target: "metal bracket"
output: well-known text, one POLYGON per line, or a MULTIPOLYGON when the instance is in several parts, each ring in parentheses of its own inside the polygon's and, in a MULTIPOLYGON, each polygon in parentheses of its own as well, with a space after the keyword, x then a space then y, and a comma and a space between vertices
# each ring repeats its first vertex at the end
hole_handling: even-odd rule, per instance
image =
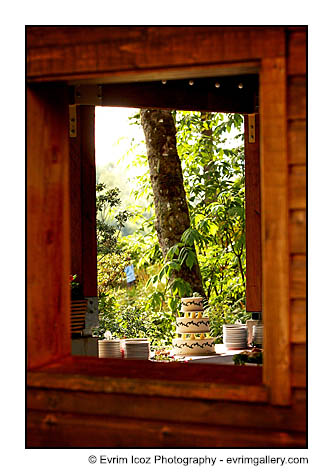
POLYGON ((74 100, 75 104, 80 105, 93 105, 98 106, 102 105, 102 85, 76 85, 74 89, 74 100))
POLYGON ((248 123, 249 135, 248 139, 249 143, 255 143, 256 139, 255 134, 255 114, 249 114, 248 117, 248 123))
POLYGON ((74 138, 77 137, 77 122, 76 109, 76 105, 69 105, 69 134, 70 138, 74 138))

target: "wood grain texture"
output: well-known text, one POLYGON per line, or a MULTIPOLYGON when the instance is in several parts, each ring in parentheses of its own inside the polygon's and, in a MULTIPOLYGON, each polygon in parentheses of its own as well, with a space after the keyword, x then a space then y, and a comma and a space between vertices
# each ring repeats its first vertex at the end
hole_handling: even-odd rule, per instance
POLYGON ((104 447, 111 448, 122 447, 203 447, 260 447, 264 448, 273 447, 305 447, 306 441, 304 433, 294 432, 288 432, 284 430, 276 431, 251 428, 220 427, 193 423, 180 423, 127 418, 125 424, 123 418, 89 415, 78 415, 63 413, 54 413, 39 411, 29 411, 27 426, 27 447, 104 447))
POLYGON ((259 115, 255 115, 255 135, 256 139, 255 143, 249 143, 249 130, 248 117, 244 116, 244 134, 245 156, 245 204, 246 226, 246 310, 250 312, 262 312, 262 269, 261 246, 261 206, 260 201, 261 197, 260 186, 260 142, 259 115))
POLYGON ((306 104, 307 94, 306 79, 303 75, 301 76, 293 76, 288 79, 288 118, 293 120, 306 119, 306 104))
POLYGON ((307 141, 306 132, 306 119, 301 119, 299 120, 290 120, 288 123, 288 160, 289 164, 304 165, 306 164, 306 139, 307 141))
MULTIPOLYGON (((28 386, 35 387, 63 388, 69 390, 82 390, 96 392, 119 393, 139 395, 172 397, 189 399, 206 398, 212 400, 230 400, 254 402, 267 402, 267 390, 261 385, 254 385, 248 374, 252 373, 255 380, 256 371, 246 371, 243 375, 235 370, 233 380, 228 383, 225 379, 218 384, 219 375, 217 371, 215 380, 212 380, 213 371, 211 367, 211 376, 202 376, 198 367, 193 369, 196 374, 196 379, 189 380, 188 374, 178 370, 177 366, 169 373, 161 368, 163 376, 154 373, 153 369, 156 363, 150 363, 150 371, 147 370, 147 366, 141 365, 141 379, 138 374, 133 376, 129 370, 126 375, 126 366, 130 369, 136 366, 131 362, 124 364, 119 364, 118 371, 112 370, 114 362, 107 360, 98 360, 100 363, 96 374, 87 373, 83 365, 93 358, 79 357, 80 361, 76 362, 76 366, 81 365, 82 374, 74 373, 66 373, 66 367, 62 373, 43 372, 39 373, 32 372, 28 374, 28 386), (239 379, 244 379, 246 383, 242 384, 237 381, 237 374, 239 379), (104 364, 104 372, 102 369, 104 364), (109 371, 105 370, 109 367, 109 371), (116 373, 112 376, 112 372, 116 373)), ((255 369, 254 366, 247 369, 255 369)))
POLYGON ((306 210, 295 210, 290 212, 290 252, 293 254, 305 254, 307 245, 306 224, 306 210))
POLYGON ((291 302, 291 343, 306 343, 306 299, 292 299, 291 302))
POLYGON ((271 407, 267 404, 259 403, 253 404, 251 410, 248 403, 221 401, 203 399, 199 400, 140 395, 130 395, 100 392, 96 397, 96 392, 71 390, 29 388, 27 396, 27 409, 32 410, 40 410, 53 412, 91 414, 102 416, 112 416, 128 418, 159 420, 174 422, 190 423, 194 421, 199 424, 221 425, 245 428, 258 427, 265 429, 305 432, 306 428, 304 412, 304 407, 297 403, 292 407, 271 407))
POLYGON ((298 298, 302 298, 302 299, 307 297, 307 292, 306 269, 306 255, 291 255, 291 270, 290 293, 290 297, 295 299, 298 298))
POLYGON ((307 355, 307 349, 306 344, 292 344, 291 350, 292 356, 292 386, 299 388, 305 388, 307 385, 306 363, 307 355))
POLYGON ((30 80, 42 79, 51 81, 51 78, 74 79, 106 76, 115 73, 140 70, 169 69, 173 67, 187 67, 197 65, 250 61, 264 57, 284 56, 285 52, 285 27, 210 27, 176 26, 170 27, 136 26, 133 27, 27 27, 27 73, 30 80))
POLYGON ((286 66, 284 57, 276 59, 266 59, 262 61, 260 98, 261 110, 261 147, 262 239, 263 285, 263 311, 265 348, 264 383, 270 387, 271 393, 272 404, 289 404, 291 395, 290 386, 290 359, 289 354, 290 332, 289 297, 289 253, 288 230, 288 176, 286 102, 286 66), (275 344, 277 333, 279 338, 279 344, 275 344))
POLYGON ((290 166, 289 177, 289 187, 290 191, 289 202, 289 209, 306 209, 307 202, 306 199, 306 189, 307 175, 306 166, 300 165, 301 166, 296 165, 290 166))
POLYGON ((295 30, 288 31, 287 38, 287 48, 288 66, 287 70, 289 76, 294 75, 299 75, 306 74, 307 70, 307 28, 299 28, 295 30))
POLYGON ((70 354, 70 305, 69 282, 70 269, 69 186, 68 112, 66 88, 62 86, 40 86, 27 89, 27 332, 28 368, 39 366, 70 354))

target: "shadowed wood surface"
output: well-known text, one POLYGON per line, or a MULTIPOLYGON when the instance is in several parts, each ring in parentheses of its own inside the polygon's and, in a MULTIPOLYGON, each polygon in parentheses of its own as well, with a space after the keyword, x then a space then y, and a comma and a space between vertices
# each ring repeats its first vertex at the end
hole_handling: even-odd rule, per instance
POLYGON ((306 105, 307 93, 306 89, 307 59, 307 30, 303 29, 291 29, 288 33, 288 114, 288 138, 289 188, 289 229, 290 243, 289 254, 291 271, 290 278, 290 305, 291 327, 291 373, 293 390, 297 395, 299 401, 301 395, 306 398, 306 391, 295 390, 295 387, 306 387, 306 369, 307 355, 306 338, 307 334, 306 307, 306 252, 307 248, 306 209, 307 204, 306 197, 306 162, 307 142, 306 105))
MULTIPOLYGON (((82 281, 82 210, 81 187, 81 152, 80 133, 75 137, 69 139, 70 161, 70 208, 71 258, 71 275, 77 275, 77 281, 81 283, 82 281)), ((80 107, 76 107, 76 119, 77 131, 80 131, 81 120, 80 119, 80 107)))
POLYGON ((245 190, 246 196, 245 205, 246 243, 246 310, 250 312, 262 312, 262 267, 261 224, 261 206, 260 201, 261 197, 260 186, 260 144, 259 113, 254 116, 255 123, 254 128, 255 143, 249 143, 249 121, 248 116, 244 116, 244 134, 245 156, 245 190))
POLYGON ((298 120, 290 120, 288 123, 288 160, 289 164, 304 165, 306 161, 306 123, 305 119, 300 119, 298 120))
POLYGON ((81 152, 81 171, 82 175, 81 186, 82 216, 82 259, 83 287, 84 297, 90 297, 97 296, 97 251, 96 228, 96 176, 95 153, 95 106, 80 106, 80 130, 81 152))
POLYGON ((191 400, 183 398, 170 398, 154 396, 123 394, 100 392, 96 395, 96 391, 82 390, 45 389, 31 388, 28 393, 27 406, 29 410, 42 410, 54 412, 90 414, 143 419, 148 417, 155 420, 166 420, 174 422, 192 422, 194 418, 197 423, 251 428, 257 426, 267 429, 278 430, 283 426, 285 430, 305 431, 305 420, 303 415, 304 405, 300 404, 294 409, 282 407, 272 409, 269 405, 261 403, 252 403, 252 411, 248 411, 248 403, 210 400, 202 398, 201 400, 191 400))
POLYGON ((193 86, 189 85, 188 79, 163 81, 157 81, 116 84, 106 84, 102 86, 102 106, 110 106, 131 107, 149 109, 156 107, 163 109, 180 110, 217 111, 246 114, 256 112, 256 97, 258 93, 258 75, 244 75, 204 78, 195 78, 193 86), (218 83, 219 87, 214 86, 218 83), (239 88, 240 83, 243 87, 239 88))
POLYGON ((290 212, 290 252, 293 254, 305 254, 306 252, 307 241, 306 236, 306 210, 294 210, 290 212))
POLYGON ((124 447, 128 448, 135 447, 201 447, 263 447, 304 447, 306 440, 303 433, 282 430, 278 431, 250 428, 221 427, 191 423, 179 423, 127 418, 125 423, 123 418, 91 415, 76 415, 59 412, 53 413, 38 410, 30 412, 28 420, 28 446, 61 447, 124 447))
POLYGON ((291 343, 306 343, 306 298, 302 299, 291 299, 291 325, 292 323, 291 332, 291 343))
POLYGON ((306 371, 306 367, 304 363, 306 360, 306 355, 307 351, 306 344, 293 344, 292 347, 292 386, 295 387, 305 388, 307 383, 306 376, 307 375, 306 371))
POLYGON ((290 167, 289 182, 290 193, 289 204, 289 209, 306 209, 306 167, 304 162, 304 165, 295 165, 290 167))
POLYGON ((185 381, 202 380, 206 382, 213 383, 243 385, 260 385, 262 382, 262 368, 258 366, 221 366, 206 364, 188 364, 179 362, 167 363, 159 363, 141 360, 139 361, 124 359, 99 359, 91 357, 67 357, 63 360, 49 364, 41 371, 47 373, 78 374, 96 376, 106 376, 120 378, 124 377, 129 378, 134 377, 138 379, 143 379, 185 381))
POLYGON ((291 259, 291 273, 290 294, 291 298, 306 298, 307 294, 306 289, 306 255, 293 255, 291 259))

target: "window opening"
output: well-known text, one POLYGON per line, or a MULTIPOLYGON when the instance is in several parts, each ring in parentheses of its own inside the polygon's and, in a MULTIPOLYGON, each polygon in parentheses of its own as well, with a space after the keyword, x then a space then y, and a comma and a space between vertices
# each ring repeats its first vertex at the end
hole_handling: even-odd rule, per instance
MULTIPOLYGON (((245 171, 244 148, 244 116, 240 114, 210 112, 176 111, 170 112, 176 124, 177 149, 182 165, 183 180, 190 217, 190 224, 177 243, 169 247, 167 254, 162 254, 154 226, 154 203, 146 157, 146 142, 140 122, 140 109, 96 107, 96 186, 98 252, 97 257, 98 273, 99 329, 93 333, 101 337, 150 339, 155 360, 172 360, 176 329, 181 341, 201 341, 209 336, 215 341, 217 352, 221 352, 223 324, 245 323, 253 314, 246 312, 245 293, 246 272, 245 243, 245 171), (191 312, 187 316, 194 319, 185 323, 200 325, 209 318, 210 331, 194 333, 179 332, 180 298, 193 295, 193 288, 189 289, 181 279, 177 278, 170 284, 170 275, 181 264, 192 269, 197 257, 204 282, 204 294, 210 302, 205 315, 191 312), (116 136, 121 119, 125 120, 133 138, 121 134, 112 142, 102 148, 100 127, 107 127, 106 137, 116 136), (123 149, 115 160, 116 146, 123 149), (133 154, 135 167, 129 157, 133 154)), ((233 356, 230 352, 239 343, 245 332, 229 336, 229 362, 233 356)), ((199 360, 186 356, 183 360, 213 362, 206 357, 199 360)), ((221 85, 217 79, 213 85, 218 90, 221 85)), ((257 346, 261 345, 260 336, 257 332, 257 346)), ((171 220, 170 230, 178 226, 171 220)), ((238 82, 238 89, 243 90, 243 82, 238 82)), ((189 80, 188 87, 194 86, 194 82, 189 80)), ((257 311, 253 319, 261 318, 257 311)))

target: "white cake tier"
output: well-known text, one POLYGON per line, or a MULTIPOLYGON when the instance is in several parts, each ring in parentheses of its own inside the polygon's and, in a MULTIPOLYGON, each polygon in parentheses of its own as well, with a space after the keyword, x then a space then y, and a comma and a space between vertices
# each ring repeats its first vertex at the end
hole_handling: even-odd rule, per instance
POLYGON ((177 338, 173 340, 173 347, 175 355, 187 355, 185 356, 207 355, 215 353, 215 349, 214 338, 194 339, 187 339, 177 338))
POLYGON ((209 318, 200 318, 202 319, 184 317, 176 318, 176 332, 181 334, 186 333, 209 333, 210 329, 209 318))
POLYGON ((203 297, 192 297, 188 298, 181 298, 181 302, 182 304, 181 308, 181 312, 185 312, 183 313, 197 311, 203 312, 204 311, 203 304, 203 297))

